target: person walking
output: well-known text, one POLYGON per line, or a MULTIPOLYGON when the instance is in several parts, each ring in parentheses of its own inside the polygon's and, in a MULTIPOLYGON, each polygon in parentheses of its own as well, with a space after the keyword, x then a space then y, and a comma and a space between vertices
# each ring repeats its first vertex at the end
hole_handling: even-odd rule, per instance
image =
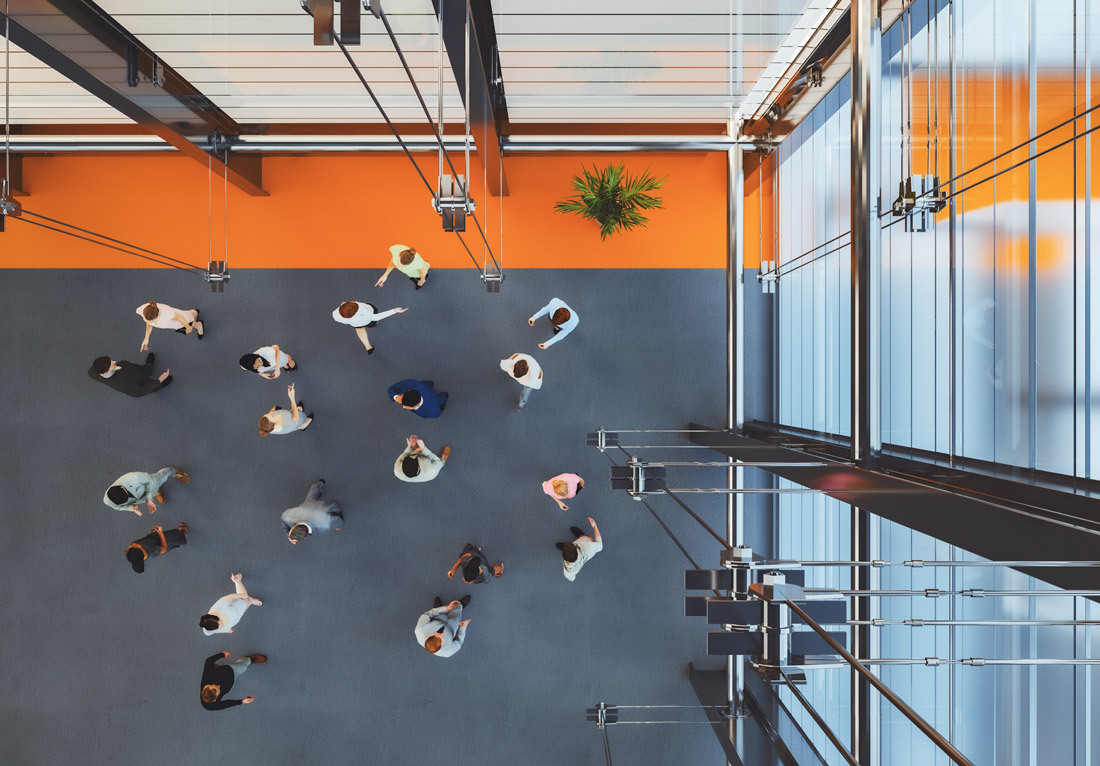
POLYGON ((287 387, 289 400, 291 405, 289 410, 276 405, 259 419, 259 434, 263 437, 270 435, 281 435, 304 430, 311 424, 315 413, 304 414, 304 403, 296 399, 295 388, 292 384, 287 387))
POLYGON ((191 480, 187 473, 175 467, 166 467, 153 474, 141 471, 129 472, 117 478, 106 491, 103 498, 104 504, 116 510, 133 512, 137 515, 142 516, 140 506, 143 502, 151 514, 157 510, 157 502, 162 503, 166 502, 162 487, 169 478, 174 478, 186 485, 191 480))
POLYGON ((235 592, 222 597, 200 619, 199 624, 206 636, 220 633, 233 633, 237 624, 251 605, 262 606, 262 601, 250 596, 243 585, 243 575, 239 573, 231 574, 231 580, 235 586, 235 592))
POLYGON ((538 348, 545 349, 565 338, 579 323, 579 319, 576 313, 563 301, 555 297, 549 303, 528 319, 528 324, 533 327, 538 318, 547 315, 553 328, 553 336, 548 340, 538 344, 538 348))
POLYGON ((441 456, 437 456, 427 448, 423 441, 417 435, 410 435, 407 440, 407 446, 405 450, 396 460, 394 466, 394 473, 397 478, 405 482, 416 483, 426 482, 436 478, 448 460, 451 453, 451 445, 445 445, 441 451, 441 456))
POLYGON ((560 542, 555 545, 562 554, 564 576, 570 581, 574 581, 577 574, 587 561, 603 549, 602 538, 596 523, 592 518, 587 517, 594 533, 590 536, 577 527, 569 527, 575 539, 569 542, 560 542))
POLYGON ((135 573, 143 573, 145 569, 145 563, 147 559, 168 553, 168 551, 186 544, 187 540, 188 527, 185 523, 181 522, 176 530, 171 530, 166 533, 160 525, 154 526, 149 534, 132 542, 125 551, 125 557, 135 573))
POLYGON ((534 358, 526 354, 517 353, 501 361, 500 367, 521 385, 522 392, 517 409, 523 409, 532 391, 542 388, 543 376, 542 370, 534 358))
POLYGON ((584 480, 576 474, 563 473, 548 480, 542 484, 543 491, 555 501, 564 512, 569 508, 562 501, 576 496, 584 487, 584 480))
POLYGON ((492 565, 481 547, 470 544, 466 544, 458 559, 446 575, 452 579, 458 569, 462 568, 464 582, 468 584, 483 584, 501 576, 504 571, 503 561, 492 565))
POLYGON ((440 598, 436 596, 433 608, 425 612, 420 616, 414 632, 418 643, 431 653, 439 657, 451 657, 462 647, 470 619, 461 620, 463 609, 469 605, 471 597, 467 595, 461 599, 453 601, 444 606, 440 598))
POLYGON ((253 353, 243 355, 239 361, 241 368, 247 371, 254 372, 262 377, 271 380, 278 378, 284 369, 295 372, 298 368, 292 357, 281 349, 276 343, 256 349, 253 353))
POLYGON ((169 385, 173 379, 168 369, 155 378, 151 375, 156 356, 149 352, 144 363, 140 365, 124 360, 115 361, 110 356, 102 356, 95 359, 88 371, 89 377, 98 382, 102 383, 119 392, 137 398, 156 392, 169 385))
POLYGON ((395 308, 380 313, 374 305, 366 302, 345 301, 331 314, 336 322, 348 325, 354 328, 357 336, 370 356, 375 350, 369 340, 366 330, 377 325, 378 322, 395 314, 407 312, 408 308, 395 308))
POLYGON ((422 381, 411 379, 405 379, 390 386, 387 390, 388 397, 402 406, 405 410, 410 410, 421 417, 428 418, 436 418, 440 416, 447 403, 449 396, 448 392, 437 393, 434 389, 434 381, 422 381))
POLYGON ((325 502, 320 500, 325 490, 325 479, 319 479, 311 485, 303 503, 293 508, 288 509, 281 514, 281 520, 290 542, 296 544, 314 534, 324 534, 331 530, 341 530, 344 519, 341 507, 337 502, 325 502))
POLYGON ((384 273, 376 283, 376 287, 382 287, 389 275, 395 268, 410 279, 418 290, 425 284, 426 278, 430 265, 416 250, 405 245, 395 244, 390 247, 390 258, 384 273))
POLYGON ((136 309, 136 313, 143 318, 146 325, 145 335, 140 348, 141 351, 149 351, 148 343, 153 328, 172 330, 182 334, 190 334, 194 331, 200 341, 204 336, 204 323, 198 320, 199 311, 195 309, 187 310, 179 310, 165 304, 159 304, 155 301, 149 301, 136 309))
POLYGON ((225 699, 225 695, 230 691, 235 683, 251 665, 264 663, 268 658, 262 654, 249 654, 232 663, 219 665, 215 662, 220 659, 227 659, 232 655, 227 651, 223 651, 209 657, 204 665, 200 687, 200 699, 203 707, 208 710, 215 711, 253 702, 255 697, 250 695, 238 700, 225 699))

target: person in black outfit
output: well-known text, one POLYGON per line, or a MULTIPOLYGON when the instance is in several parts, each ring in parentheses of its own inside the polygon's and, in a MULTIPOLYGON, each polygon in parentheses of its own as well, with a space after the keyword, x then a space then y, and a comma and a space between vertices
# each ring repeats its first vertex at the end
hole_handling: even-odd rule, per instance
POLYGON ((154 526, 152 531, 147 535, 132 542, 126 551, 125 556, 136 573, 144 573, 146 559, 163 554, 170 550, 186 544, 188 528, 186 524, 181 522, 176 530, 171 530, 165 533, 160 525, 154 526))
POLYGON ((223 697, 230 691, 234 683, 247 669, 250 665, 266 662, 266 656, 261 654, 247 655, 233 663, 218 666, 215 660, 231 657, 230 652, 224 651, 208 657, 204 666, 200 689, 200 700, 205 709, 214 711, 254 702, 254 697, 250 695, 238 700, 227 700, 223 697))
POLYGON ((89 377, 131 397, 141 397, 159 390, 171 383, 172 377, 167 369, 160 376, 153 378, 152 371, 155 357, 153 353, 149 353, 144 364, 139 365, 123 360, 116 361, 107 356, 102 356, 95 359, 88 371, 89 377))

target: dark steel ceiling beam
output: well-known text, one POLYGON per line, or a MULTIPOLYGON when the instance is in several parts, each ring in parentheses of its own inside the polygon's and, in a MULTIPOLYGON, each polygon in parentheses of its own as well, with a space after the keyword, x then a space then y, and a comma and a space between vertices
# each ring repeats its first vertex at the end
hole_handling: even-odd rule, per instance
POLYGON ((495 30, 490 0, 432 0, 434 5, 453 75, 462 99, 470 114, 471 128, 477 154, 481 157, 485 169, 488 188, 492 196, 506 196, 508 192, 502 149, 502 129, 508 118, 502 80, 496 73, 500 72, 495 30), (469 14, 469 93, 467 93, 466 58, 467 10, 469 14))
POLYGON ((216 170, 225 173, 229 182, 253 196, 267 196, 261 185, 261 167, 257 157, 234 157, 230 151, 227 164, 218 154, 206 151, 199 145, 215 136, 231 139, 241 134, 241 127, 214 103, 158 57, 155 53, 90 0, 10 0, 11 41, 130 119, 206 166, 212 161, 216 170))

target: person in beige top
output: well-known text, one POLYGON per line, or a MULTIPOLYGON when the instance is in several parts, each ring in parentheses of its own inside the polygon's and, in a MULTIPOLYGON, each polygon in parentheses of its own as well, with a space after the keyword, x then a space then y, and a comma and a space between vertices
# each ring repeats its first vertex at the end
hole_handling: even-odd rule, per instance
POLYGON ((179 310, 165 304, 159 304, 155 301, 150 301, 136 308, 136 313, 143 318, 146 325, 145 333, 140 350, 149 351, 149 341, 151 333, 154 328, 163 329, 169 329, 182 334, 196 333, 199 340, 204 339, 204 323, 198 320, 199 311, 195 309, 187 310, 179 310))
POLYGON ((405 245, 395 244, 389 248, 391 256, 384 273, 376 283, 377 288, 383 286, 388 276, 395 268, 409 278, 415 284, 418 291, 425 283, 426 277, 431 265, 414 249, 405 245))

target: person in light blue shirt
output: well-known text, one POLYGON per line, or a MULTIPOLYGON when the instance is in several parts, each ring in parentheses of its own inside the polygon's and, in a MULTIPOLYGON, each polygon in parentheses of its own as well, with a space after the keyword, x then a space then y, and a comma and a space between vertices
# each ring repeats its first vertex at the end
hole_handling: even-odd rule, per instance
POLYGON ((434 607, 421 615, 414 631, 417 641, 421 645, 429 652, 440 657, 449 657, 454 655, 463 645, 467 627, 470 621, 461 619, 463 610, 470 602, 470 596, 466 595, 462 599, 453 601, 444 606, 440 598, 436 597, 434 607))
POLYGON ((534 326, 536 319, 548 314, 553 330, 553 337, 546 341, 538 344, 539 349, 546 349, 566 337, 579 323, 579 319, 576 313, 563 301, 558 298, 553 298, 549 303, 528 319, 529 326, 534 326))
POLYGON ((312 484, 303 503, 282 513, 281 520, 290 542, 295 544, 315 534, 322 534, 332 530, 341 530, 344 519, 341 507, 338 503, 320 500, 326 487, 324 479, 320 479, 312 484))
POLYGON ((157 510, 156 502, 165 502, 162 486, 170 478, 175 478, 182 483, 187 483, 191 480, 188 474, 175 467, 166 467, 153 474, 142 471, 129 472, 116 479, 104 494, 103 501, 105 505, 116 510, 131 512, 142 516, 140 505, 146 504, 151 514, 157 510))

